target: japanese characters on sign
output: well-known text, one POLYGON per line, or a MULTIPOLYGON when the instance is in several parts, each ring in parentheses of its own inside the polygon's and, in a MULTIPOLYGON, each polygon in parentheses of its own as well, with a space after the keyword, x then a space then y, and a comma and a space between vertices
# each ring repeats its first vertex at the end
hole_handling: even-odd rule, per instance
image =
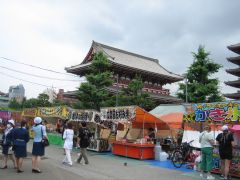
POLYGON ((240 118, 240 102, 236 101, 232 101, 234 102, 227 102, 211 103, 207 103, 193 104, 193 107, 194 113, 188 114, 184 116, 184 121, 187 122, 195 121, 198 122, 212 121, 217 122, 225 122, 229 123, 239 122, 240 118))
POLYGON ((125 106, 121 107, 117 107, 107 108, 102 108, 101 111, 101 120, 105 120, 120 121, 126 121, 131 119, 135 117, 136 115, 136 107, 134 106, 125 106))

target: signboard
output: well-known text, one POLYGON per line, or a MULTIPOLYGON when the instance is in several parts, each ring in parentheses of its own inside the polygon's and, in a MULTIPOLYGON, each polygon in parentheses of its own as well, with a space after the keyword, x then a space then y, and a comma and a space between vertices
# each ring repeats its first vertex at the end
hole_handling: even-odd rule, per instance
POLYGON ((11 112, 7 111, 0 111, 0 118, 4 121, 9 120, 11 117, 11 112))
POLYGON ((134 106, 124 106, 120 107, 113 107, 105 108, 101 108, 101 120, 105 120, 118 121, 127 121, 133 119, 136 115, 136 107, 134 106))
POLYGON ((69 114, 69 119, 75 121, 79 121, 94 122, 94 118, 96 114, 99 114, 99 112, 94 110, 71 110, 69 114))
POLYGON ((22 112, 22 116, 36 117, 37 115, 38 110, 35 108, 26 108, 28 109, 24 109, 22 112))
POLYGON ((207 122, 205 121, 215 122, 222 123, 220 122, 229 123, 235 123, 240 122, 240 101, 230 101, 232 102, 228 102, 208 103, 204 103, 194 104, 192 105, 193 107, 194 112, 186 115, 184 115, 184 119, 182 119, 186 122, 194 122, 192 121, 199 122, 207 122))
POLYGON ((43 117, 58 117, 67 118, 69 116, 69 112, 67 108, 63 106, 59 106, 57 107, 44 107, 38 108, 38 116, 43 117))

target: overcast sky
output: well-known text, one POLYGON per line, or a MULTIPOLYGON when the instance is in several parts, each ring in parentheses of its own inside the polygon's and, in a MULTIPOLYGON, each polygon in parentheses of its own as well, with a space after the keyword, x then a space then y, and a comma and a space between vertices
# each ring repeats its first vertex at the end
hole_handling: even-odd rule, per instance
MULTIPOLYGON (((228 45, 240 43, 240 0, 234 0, 124 0, 119 1, 103 0, 81 0, 63 1, 59 0, 51 1, 47 0, 11 1, 4 1, 0 0, 0 56, 24 63, 65 73, 64 68, 70 66, 79 64, 87 54, 93 40, 111 46, 150 57, 158 59, 161 65, 170 71, 179 74, 184 74, 193 61, 191 52, 196 52, 200 44, 204 45, 207 51, 211 52, 211 57, 214 61, 223 65, 222 69, 216 76, 221 81, 220 88, 223 93, 237 92, 237 89, 225 86, 223 82, 229 80, 234 80, 238 78, 224 72, 224 69, 237 67, 227 61, 225 57, 237 56, 226 48, 228 45)), ((80 82, 62 81, 39 78, 11 71, 8 68, 32 74, 63 79, 79 80, 79 78, 62 74, 52 73, 35 68, 19 64, 0 58, 0 91, 7 92, 10 85, 23 84, 26 90, 26 97, 37 97, 46 87, 37 85, 22 81, 23 80, 50 86, 67 90, 74 90, 79 86, 80 82)), ((177 91, 178 83, 165 86, 166 88, 170 88, 173 95, 177 91)))

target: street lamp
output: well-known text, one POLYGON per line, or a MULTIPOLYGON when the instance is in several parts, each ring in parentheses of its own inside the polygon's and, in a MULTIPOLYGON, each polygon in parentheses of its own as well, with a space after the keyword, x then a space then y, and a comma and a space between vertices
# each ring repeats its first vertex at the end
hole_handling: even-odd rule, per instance
POLYGON ((188 91, 187 87, 188 83, 187 74, 185 74, 187 73, 183 74, 185 85, 185 103, 188 103, 188 91))

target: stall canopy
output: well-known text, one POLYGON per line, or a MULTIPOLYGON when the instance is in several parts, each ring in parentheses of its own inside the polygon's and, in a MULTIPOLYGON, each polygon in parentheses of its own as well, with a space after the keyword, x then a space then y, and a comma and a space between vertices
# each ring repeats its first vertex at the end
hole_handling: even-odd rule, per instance
POLYGON ((148 112, 141 108, 137 106, 135 111, 136 113, 135 118, 134 116, 132 124, 134 128, 139 127, 137 128, 141 127, 148 128, 152 127, 153 128, 157 127, 157 129, 165 130, 169 130, 170 128, 168 124, 161 119, 148 112))
POLYGON ((168 124, 170 128, 175 129, 180 129, 182 128, 183 116, 186 112, 186 108, 182 105, 160 105, 154 109, 153 110, 148 113, 150 113, 161 119, 163 121, 168 124))

